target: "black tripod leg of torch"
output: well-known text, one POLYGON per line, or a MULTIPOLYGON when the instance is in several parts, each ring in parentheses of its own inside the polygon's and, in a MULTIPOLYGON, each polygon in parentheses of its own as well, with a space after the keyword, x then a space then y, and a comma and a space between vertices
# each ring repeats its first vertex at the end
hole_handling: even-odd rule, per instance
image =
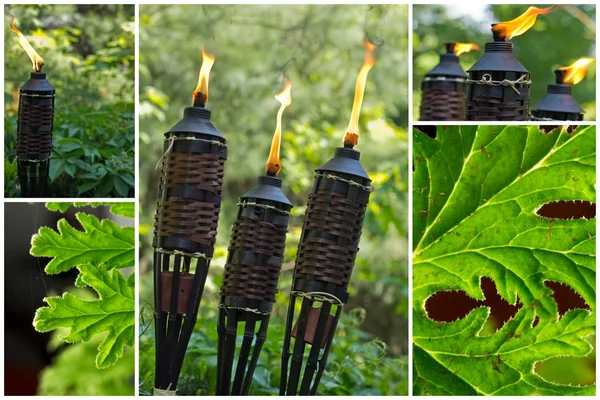
POLYGON ((30 195, 34 197, 39 196, 38 186, 38 180, 37 182, 38 175, 38 171, 39 163, 35 162, 31 162, 30 165, 30 195))
MULTIPOLYGON (((166 343, 167 354, 171 355, 176 352, 179 335, 181 329, 182 315, 178 313, 178 298, 176 294, 179 293, 181 257, 180 255, 175 255, 174 260, 174 266, 171 287, 171 300, 169 308, 168 324, 167 328, 166 343)), ((175 365, 174 358, 169 357, 168 368, 169 374, 167 385, 170 385, 170 390, 176 390, 177 378, 173 371, 175 365)))
POLYGON ((244 379, 241 395, 248 395, 250 384, 251 386, 252 379, 259 357, 261 351, 264 344, 266 340, 268 327, 270 316, 266 315, 267 316, 261 316, 262 320, 260 326, 257 336, 255 346, 249 366, 248 371, 244 379))
POLYGON ((26 189, 27 179, 27 171, 26 162, 18 159, 17 164, 18 170, 19 180, 21 191, 21 197, 27 197, 26 189))
MULTIPOLYGON (((328 321, 332 304, 330 302, 325 301, 322 305, 319 316, 307 362, 307 364, 303 378, 299 394, 302 395, 308 395, 310 389, 313 376, 317 368, 321 347, 321 343, 326 332, 327 323, 328 321)), ((333 336, 333 331, 329 331, 329 335, 333 336)))
POLYGON ((322 356, 318 363, 318 370, 312 387, 310 391, 310 395, 312 396, 316 395, 316 392, 321 379, 325 369, 327 362, 328 355, 330 351, 332 345, 335 329, 336 331, 337 324, 341 315, 342 307, 338 305, 334 319, 334 320, 330 329, 330 334, 327 342, 322 356))
POLYGON ((245 375, 247 362, 250 355, 250 351, 255 337, 255 329, 258 315, 252 312, 246 312, 246 319, 243 339, 239 355, 234 379, 231 392, 232 395, 241 395, 241 390, 245 375))
POLYGON ((235 353, 237 330, 237 309, 228 316, 225 337, 225 347, 223 365, 223 369, 224 373, 222 379, 222 386, 225 390, 221 395, 230 395, 230 388, 231 376, 235 353))
POLYGON ((39 169, 38 180, 39 180, 38 187, 38 196, 43 197, 44 192, 47 181, 48 174, 49 170, 49 159, 48 159, 41 161, 39 165, 39 169))
POLYGON ((279 395, 282 396, 286 394, 287 384, 287 375, 289 359, 291 354, 290 349, 291 335, 293 323, 293 317, 295 308, 296 300, 296 295, 292 294, 290 299, 290 303, 288 309, 288 313, 286 321, 286 327, 283 346, 282 353, 282 367, 280 379, 280 390, 279 395))
POLYGON ((303 298, 301 309, 298 319, 298 324, 292 356, 290 368, 290 374, 288 382, 288 395, 296 395, 297 393, 304 353, 306 343, 304 339, 306 330, 309 310, 312 306, 313 301, 307 298, 303 298))
POLYGON ((223 371, 222 367, 225 348, 226 321, 227 311, 224 307, 220 307, 218 313, 218 323, 217 327, 218 337, 218 346, 217 369, 217 377, 216 394, 219 395, 225 391, 223 387, 223 379, 222 375, 223 371))
MULTIPOLYGON (((183 362, 189 341, 196 323, 198 310, 206 280, 208 275, 209 262, 202 259, 198 259, 196 269, 201 269, 195 273, 192 285, 192 293, 188 301, 187 311, 183 320, 183 325, 179 324, 180 330, 178 344, 175 350, 174 364, 172 369, 173 383, 173 390, 175 390, 178 378, 182 368, 183 362), (195 289, 200 287, 200 291, 195 289)), ((190 261, 189 256, 185 256, 184 263, 185 268, 189 268, 190 261)), ((180 269, 177 264, 174 271, 180 269)))
POLYGON ((162 309, 162 295, 161 272, 161 254, 155 251, 154 254, 154 283, 155 309, 154 313, 155 329, 155 355, 156 359, 155 382, 155 388, 161 388, 165 374, 163 368, 165 364, 162 357, 164 353, 163 348, 165 342, 166 330, 166 314, 162 309))

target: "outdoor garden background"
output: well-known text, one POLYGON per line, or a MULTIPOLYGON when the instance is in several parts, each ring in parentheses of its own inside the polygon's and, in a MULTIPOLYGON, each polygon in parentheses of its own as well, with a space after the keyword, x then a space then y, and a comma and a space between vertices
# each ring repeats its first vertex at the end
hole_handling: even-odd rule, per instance
POLYGON ((183 108, 190 105, 202 60, 202 46, 217 58, 210 77, 208 108, 212 110, 212 120, 228 142, 228 158, 226 165, 217 245, 194 334, 191 338, 178 387, 178 394, 214 394, 216 378, 216 316, 219 290, 238 198, 254 186, 258 176, 263 175, 279 106, 273 95, 284 87, 281 73, 284 68, 292 81, 292 102, 283 115, 282 173, 284 190, 294 205, 277 300, 250 394, 278 394, 282 338, 295 255, 308 195, 313 181, 313 170, 332 157, 335 147, 340 146, 350 117, 356 76, 363 59, 363 35, 379 45, 375 66, 370 72, 360 121, 361 135, 357 149, 375 187, 367 213, 357 261, 350 286, 350 297, 334 339, 332 354, 318 392, 323 395, 407 394, 408 281, 407 274, 407 193, 408 186, 407 141, 408 6, 153 6, 140 6, 140 154, 141 243, 140 393, 151 394, 154 382, 154 347, 152 282, 152 228, 159 171, 154 168, 163 152, 164 133, 182 118, 183 108))
MULTIPOLYGON (((47 78, 56 90, 53 147, 48 184, 45 195, 49 197, 133 197, 134 177, 134 5, 7 5, 4 9, 16 17, 16 27, 26 36, 33 47, 46 62, 41 71, 47 73, 47 78)), ((19 89, 28 79, 32 69, 30 60, 19 43, 17 35, 10 30, 11 18, 4 15, 4 65, 5 187, 5 197, 20 197, 16 157, 16 131, 19 89)))
MULTIPOLYGON (((483 54, 485 43, 492 41, 491 23, 512 20, 527 10, 528 5, 465 5, 413 5, 413 119, 418 120, 421 101, 421 85, 425 74, 439 63, 439 54, 444 51, 444 42, 474 42, 479 46, 480 50, 462 54, 460 60, 463 70, 468 70, 483 54)), ((568 66, 581 57, 596 57, 596 7, 592 4, 588 5, 564 5, 549 14, 539 16, 534 26, 524 34, 510 40, 514 46, 514 53, 523 66, 531 72, 532 81, 530 106, 533 107, 546 93, 548 84, 554 83, 554 71, 557 67, 568 66)), ((591 121, 596 120, 596 62, 589 66, 585 79, 573 87, 572 94, 585 110, 584 120, 591 121)))

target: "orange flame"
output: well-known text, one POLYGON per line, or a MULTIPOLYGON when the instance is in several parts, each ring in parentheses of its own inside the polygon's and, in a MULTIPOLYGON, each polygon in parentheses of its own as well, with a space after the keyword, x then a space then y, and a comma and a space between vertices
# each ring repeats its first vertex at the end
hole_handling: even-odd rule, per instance
POLYGON ((16 28, 15 23, 16 19, 11 13, 5 12, 8 16, 12 17, 11 30, 17 34, 19 38, 19 42, 28 55, 32 62, 34 71, 36 72, 40 72, 44 63, 44 61, 40 55, 36 52, 22 33, 16 28))
POLYGON ((559 68, 560 71, 564 71, 563 83, 571 83, 575 85, 583 80, 586 74, 587 70, 589 64, 595 61, 595 58, 580 58, 568 67, 563 67, 559 68))
POLYGON ((199 102, 201 107, 204 107, 207 101, 208 101, 209 77, 211 69, 215 61, 215 57, 205 51, 203 46, 202 51, 203 60, 199 75, 198 85, 193 92, 193 103, 195 104, 199 102))
POLYGON ((359 117, 363 99, 368 73, 375 64, 375 59, 373 53, 377 46, 365 39, 363 42, 365 49, 365 54, 363 63, 360 69, 356 80, 354 101, 349 125, 344 138, 344 145, 354 146, 358 143, 359 131, 359 117))
POLYGON ((461 54, 469 52, 473 50, 479 50, 479 47, 474 43, 462 43, 456 42, 454 48, 454 52, 456 56, 460 56, 461 54))
POLYGON ((284 109, 291 104, 292 100, 291 95, 292 82, 286 77, 286 82, 283 90, 276 94, 275 97, 281 104, 277 116, 277 122, 276 129, 273 136, 269 156, 266 165, 266 171, 268 175, 275 176, 280 172, 281 168, 280 159, 280 155, 282 123, 282 117, 284 109))
POLYGON ((552 11, 556 7, 555 5, 545 8, 529 7, 527 11, 520 16, 510 21, 497 23, 492 25, 492 31, 498 32, 503 39, 510 39, 524 33, 532 27, 535 23, 538 15, 545 15, 552 11))

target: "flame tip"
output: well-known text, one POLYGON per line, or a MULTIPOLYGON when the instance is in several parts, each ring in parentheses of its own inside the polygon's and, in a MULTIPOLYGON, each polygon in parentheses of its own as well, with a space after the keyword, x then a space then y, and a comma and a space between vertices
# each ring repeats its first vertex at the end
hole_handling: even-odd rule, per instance
POLYGON ((494 40, 509 40, 524 33, 532 27, 535 23, 538 15, 544 15, 550 13, 555 9, 556 5, 545 8, 540 8, 531 6, 522 14, 513 20, 492 24, 492 31, 494 34, 494 40))
POLYGON ((456 42, 454 45, 454 53, 456 56, 460 56, 461 54, 469 52, 474 50, 478 50, 480 49, 478 45, 474 43, 466 43, 456 42))
POLYGON ((281 105, 277 114, 277 121, 276 128, 274 133, 268 158, 266 164, 266 174, 272 176, 277 176, 281 169, 280 150, 281 145, 282 117, 284 109, 292 103, 291 93, 292 83, 288 76, 284 76, 285 80, 284 87, 282 90, 275 94, 275 98, 279 101, 281 105))
POLYGON ((587 70, 589 64, 595 61, 595 58, 591 57, 582 57, 569 66, 559 68, 556 70, 562 73, 561 79, 561 83, 570 83, 575 85, 582 81, 585 77, 587 70))
POLYGON ((209 80, 210 72, 215 61, 215 56, 209 53, 205 49, 205 45, 202 48, 202 57, 203 61, 200 69, 198 83, 192 94, 192 99, 195 106, 198 102, 201 107, 204 107, 207 101, 209 96, 209 80))
POLYGON ((6 14, 12 17, 11 27, 10 29, 17 34, 19 39, 19 43, 25 51, 29 57, 32 62, 33 68, 35 72, 40 72, 44 64, 44 60, 33 48, 25 36, 17 29, 15 24, 16 20, 16 17, 5 10, 5 14, 6 14))

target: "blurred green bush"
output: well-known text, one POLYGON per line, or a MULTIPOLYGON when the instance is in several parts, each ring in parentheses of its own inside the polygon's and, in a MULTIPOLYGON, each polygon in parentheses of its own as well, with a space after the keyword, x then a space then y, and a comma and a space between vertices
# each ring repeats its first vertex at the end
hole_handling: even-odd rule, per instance
MULTIPOLYGON (((134 174, 134 5, 11 5, 4 8, 16 17, 16 27, 25 34, 32 45, 45 61, 43 70, 56 90, 53 150, 50 171, 50 183, 46 195, 50 197, 133 197, 134 174)), ((29 78, 31 63, 18 41, 17 35, 10 30, 11 18, 5 17, 4 37, 5 71, 4 93, 5 105, 5 197, 17 197, 19 191, 15 157, 16 129, 19 89, 29 78)))

